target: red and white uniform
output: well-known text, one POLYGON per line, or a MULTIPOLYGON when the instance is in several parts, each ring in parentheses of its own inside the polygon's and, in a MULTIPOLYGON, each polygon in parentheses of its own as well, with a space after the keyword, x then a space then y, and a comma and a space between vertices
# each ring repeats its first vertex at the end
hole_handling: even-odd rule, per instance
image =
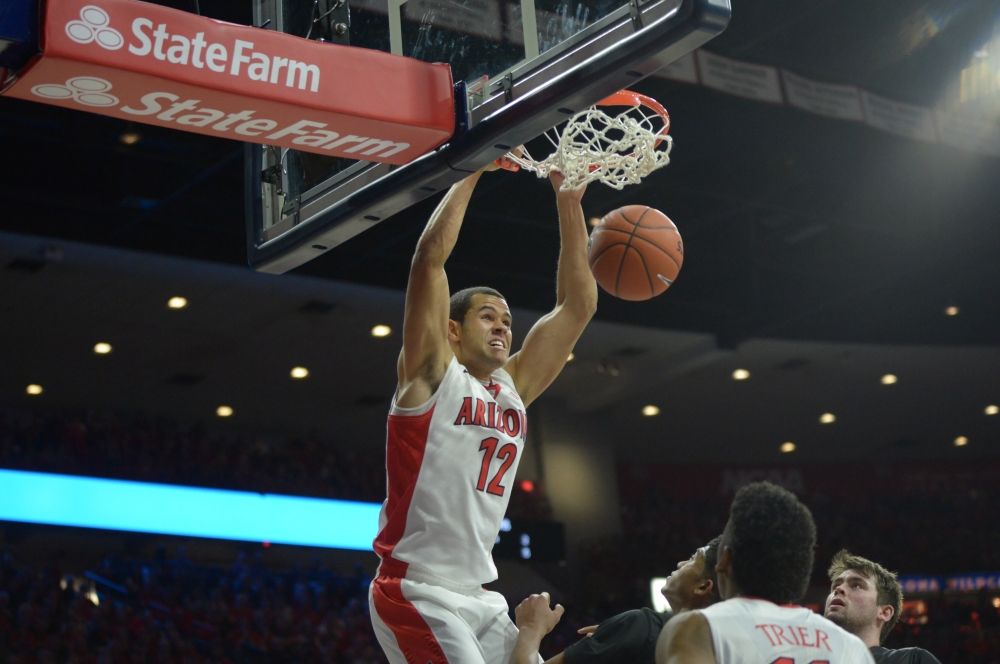
POLYGON ((859 638, 809 609, 795 606, 780 606, 767 600, 738 597, 712 605, 700 612, 709 622, 717 664, 873 664, 873 659, 868 649, 859 638))
POLYGON ((526 434, 527 421, 523 404, 508 373, 498 369, 486 384, 474 377, 453 357, 434 396, 417 408, 400 408, 393 402, 388 419, 387 450, 387 498, 382 507, 374 549, 382 561, 370 593, 372 621, 383 649, 394 664, 506 664, 518 632, 507 616, 508 607, 502 596, 481 588, 498 577, 491 552, 507 507, 526 434))

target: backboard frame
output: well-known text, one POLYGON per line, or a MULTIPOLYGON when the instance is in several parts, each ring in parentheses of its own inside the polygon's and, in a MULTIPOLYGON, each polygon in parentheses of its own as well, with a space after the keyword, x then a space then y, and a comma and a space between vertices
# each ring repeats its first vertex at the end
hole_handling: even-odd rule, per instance
POLYGON ((540 56, 516 66, 484 85, 482 95, 467 95, 464 82, 456 84, 456 133, 448 143, 404 166, 360 162, 285 204, 285 216, 276 207, 273 186, 263 181, 263 170, 279 161, 276 149, 246 145, 245 186, 248 264, 257 271, 278 274, 298 267, 394 214, 446 188, 571 116, 684 56, 718 35, 726 28, 731 14, 729 0, 633 0, 540 56))

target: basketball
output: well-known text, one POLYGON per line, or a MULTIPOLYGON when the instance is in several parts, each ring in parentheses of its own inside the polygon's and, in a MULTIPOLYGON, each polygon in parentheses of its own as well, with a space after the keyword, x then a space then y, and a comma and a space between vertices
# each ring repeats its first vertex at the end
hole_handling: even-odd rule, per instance
POLYGON ((683 244, 677 228, 665 214, 655 209, 639 205, 631 205, 616 209, 605 216, 593 230, 588 246, 588 262, 596 280, 604 290, 618 298, 634 301, 647 300, 664 292, 676 279, 683 261, 683 244))

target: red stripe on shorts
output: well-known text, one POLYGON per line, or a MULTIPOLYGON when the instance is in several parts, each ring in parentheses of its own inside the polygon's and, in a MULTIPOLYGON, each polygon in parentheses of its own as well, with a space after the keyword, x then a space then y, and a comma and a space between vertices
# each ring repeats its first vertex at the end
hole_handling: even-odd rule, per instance
POLYGON ((375 609, 380 619, 386 624, 396 637, 397 643, 408 664, 448 664, 448 661, 430 628, 415 606, 405 598, 402 592, 400 579, 380 575, 373 583, 373 591, 372 596, 375 609))

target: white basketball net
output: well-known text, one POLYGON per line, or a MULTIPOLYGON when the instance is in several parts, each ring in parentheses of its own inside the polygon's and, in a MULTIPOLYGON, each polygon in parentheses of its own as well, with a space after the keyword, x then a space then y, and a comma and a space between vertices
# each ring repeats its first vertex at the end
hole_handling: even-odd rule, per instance
POLYGON ((525 149, 520 156, 508 154, 507 159, 542 177, 548 177, 553 170, 560 172, 565 178, 560 189, 566 191, 580 188, 593 181, 599 181, 620 191, 627 184, 637 183, 653 171, 668 164, 672 141, 669 135, 657 134, 667 126, 664 118, 639 103, 617 116, 611 116, 595 106, 570 118, 560 137, 554 128, 544 134, 556 150, 543 160, 535 160, 525 149))

